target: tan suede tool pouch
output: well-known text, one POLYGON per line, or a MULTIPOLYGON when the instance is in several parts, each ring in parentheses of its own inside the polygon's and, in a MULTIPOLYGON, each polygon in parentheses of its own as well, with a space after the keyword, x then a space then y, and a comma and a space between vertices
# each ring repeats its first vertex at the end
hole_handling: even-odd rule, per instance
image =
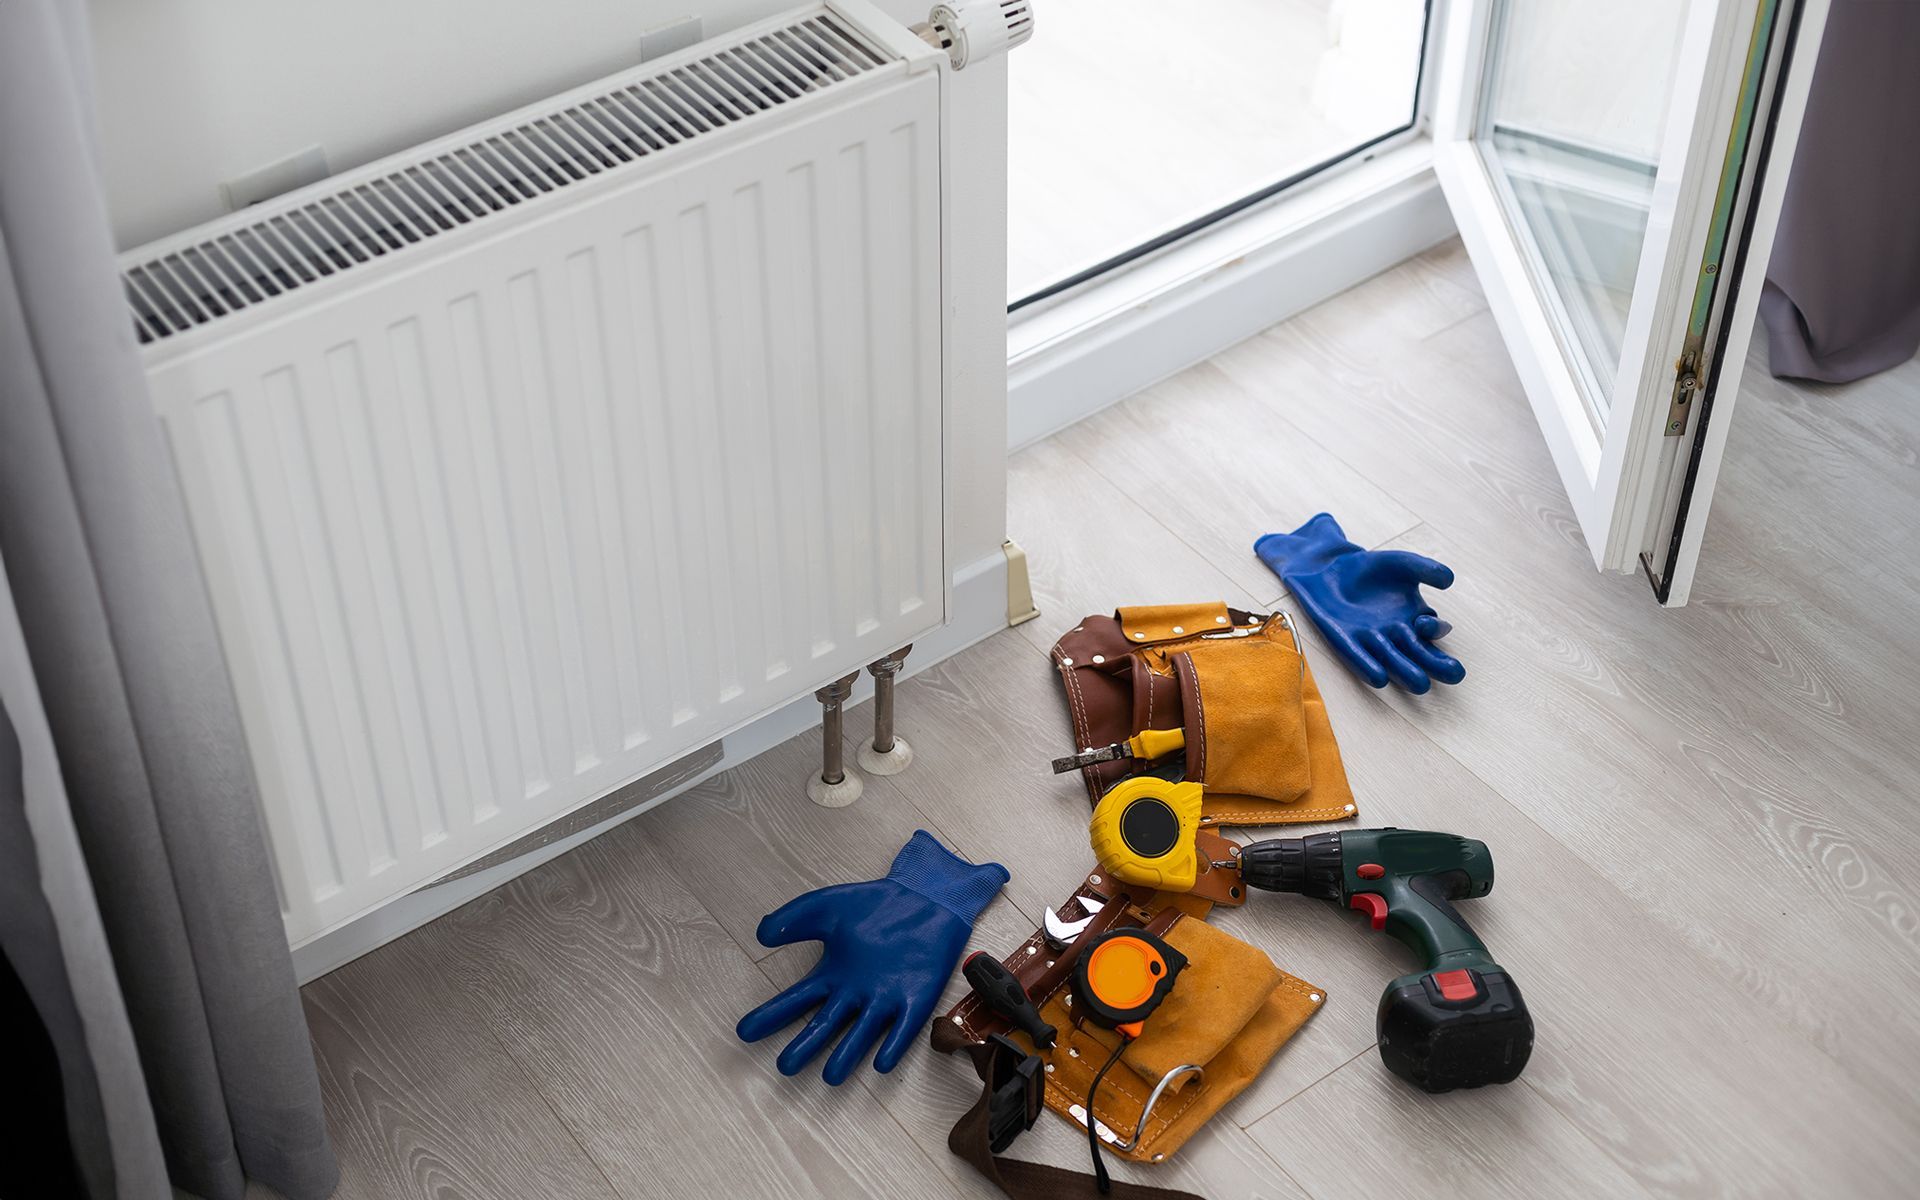
MULTIPOLYGON (((1074 947, 1106 927, 1146 924, 1187 957, 1188 965, 1163 1003, 1102 1082, 1094 1104, 1094 1116, 1115 1136, 1105 1149, 1136 1161, 1158 1162, 1170 1157, 1208 1120, 1257 1076, 1285 1041, 1324 1005, 1325 992, 1277 969, 1263 952, 1170 904, 1152 911, 1140 905, 1164 905, 1166 896, 1125 895, 1109 903, 1065 954, 1053 954, 1038 933, 1004 960, 1058 1034, 1054 1049, 1045 1052, 1045 1104, 1081 1129, 1089 1085, 1118 1040, 1114 1032, 1075 1022, 1069 1002, 1074 947), (1203 1069, 1174 1076, 1148 1116, 1137 1146, 1123 1151, 1117 1143, 1133 1136, 1152 1090, 1161 1079, 1190 1064, 1203 1069)), ((934 1048, 948 1052, 994 1033, 1007 1034, 1024 1049, 1033 1050, 1031 1041, 968 996, 934 1026, 934 1048)), ((1097 895, 1101 889, 1089 884, 1075 895, 1097 895)))
POLYGON ((1267 797, 1285 802, 1306 794, 1312 779, 1303 705, 1304 659, 1289 645, 1259 636, 1229 641, 1195 641, 1166 654, 1179 684, 1187 728, 1187 776, 1213 791, 1267 797))
MULTIPOLYGON (((1052 657, 1062 677, 1078 750, 1112 744, 1144 729, 1185 729, 1187 778, 1204 784, 1203 823, 1227 825, 1258 825, 1325 821, 1355 817, 1356 809, 1325 707, 1286 614, 1253 615, 1216 603, 1121 608, 1113 617, 1089 616, 1056 643, 1052 657)), ((1151 763, 1121 761, 1096 765, 1082 772, 1091 802, 1127 775, 1164 768, 1151 763)))

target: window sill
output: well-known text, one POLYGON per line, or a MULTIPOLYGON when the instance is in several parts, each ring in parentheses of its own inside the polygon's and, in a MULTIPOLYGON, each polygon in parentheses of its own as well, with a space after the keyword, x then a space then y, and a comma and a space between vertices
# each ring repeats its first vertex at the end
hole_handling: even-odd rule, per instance
POLYGON ((1452 236, 1454 228, 1433 172, 1431 142, 1424 135, 1410 134, 1364 158, 1075 289, 1018 311, 1008 322, 1009 447, 1017 449, 1089 415, 1452 236))

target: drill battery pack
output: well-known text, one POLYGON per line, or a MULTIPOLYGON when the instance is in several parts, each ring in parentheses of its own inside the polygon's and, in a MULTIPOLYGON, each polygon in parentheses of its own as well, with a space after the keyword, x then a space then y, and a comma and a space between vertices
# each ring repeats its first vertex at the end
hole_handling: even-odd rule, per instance
POLYGON ((1432 1093, 1511 1082, 1520 1075, 1530 1057, 1534 1034, 1532 1021, 1516 983, 1504 970, 1429 973, 1403 979, 1383 995, 1377 1015, 1377 1036, 1384 1063, 1397 1075, 1432 1093), (1451 975, 1466 975, 1468 980, 1450 979, 1451 975))

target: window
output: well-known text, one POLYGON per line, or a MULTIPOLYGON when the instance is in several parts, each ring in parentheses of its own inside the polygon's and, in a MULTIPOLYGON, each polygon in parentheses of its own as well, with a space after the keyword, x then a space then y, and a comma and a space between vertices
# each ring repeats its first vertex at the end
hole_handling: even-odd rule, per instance
POLYGON ((1010 58, 1009 285, 1012 309, 1061 291, 1267 197, 1410 127, 1416 112, 1427 0, 1216 0, 1174 5, 1143 0, 1048 0, 1034 41, 1010 58))

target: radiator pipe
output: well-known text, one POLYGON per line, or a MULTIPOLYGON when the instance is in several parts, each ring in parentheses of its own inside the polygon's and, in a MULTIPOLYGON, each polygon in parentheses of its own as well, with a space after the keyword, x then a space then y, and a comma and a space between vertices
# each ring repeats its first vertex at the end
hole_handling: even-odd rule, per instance
POLYGON ((823 705, 822 766, 820 773, 809 781, 807 789, 810 798, 825 807, 844 807, 858 798, 864 787, 859 776, 846 770, 844 765, 843 708, 860 673, 856 671, 815 691, 815 698, 823 705))
POLYGON ((875 681, 874 735, 870 744, 861 747, 858 756, 860 766, 873 774, 883 776, 898 774, 911 763, 913 754, 910 744, 895 734, 895 682, 912 648, 909 644, 869 664, 867 669, 875 681))

